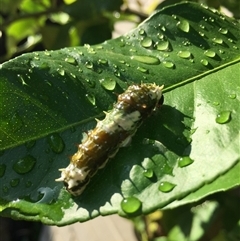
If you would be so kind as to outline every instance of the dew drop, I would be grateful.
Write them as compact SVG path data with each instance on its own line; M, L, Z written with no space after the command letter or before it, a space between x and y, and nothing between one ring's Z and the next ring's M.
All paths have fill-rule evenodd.
M19 183L20 182L19 178L14 178L16 179L12 179L10 182L11 187L16 187Z
M177 27L184 32L188 33L190 29L190 26L188 21L184 19L180 20L177 24Z
M45 70L50 69L50 65L49 67L48 63L44 62L42 62L39 66L40 69Z
M231 111L223 111L217 115L216 122L219 124L224 124L230 121L231 117Z
M148 69L141 67L137 67L137 71L138 70L143 73L148 73Z
M106 65L108 64L108 60L104 59L99 59L98 62L99 64Z
M58 68L57 71L61 76L64 76L65 74L65 70L61 68Z
M213 105L216 106L220 105L220 103L216 101L215 102L214 100Z
M163 61L164 68L165 67L171 69L173 69L175 67L174 63L173 63L169 61Z
M147 48L151 47L153 42L151 38L147 37L146 37L141 41L141 45L146 48Z
M202 65L207 66L209 64L207 60L205 59L201 59L201 61L200 61Z
M96 84L96 82L92 80L88 79L85 79L85 80L88 84L90 88L94 88Z
M140 35L144 35L145 33L146 32L142 29L140 29L139 32Z
M52 151L56 153L61 153L64 149L65 146L63 141L61 137L58 133L54 133L50 135L47 138L48 143Z
M86 94L86 97L89 102L93 105L96 105L96 101L95 96L90 94Z
M47 56L51 56L50 52L46 50L45 52L44 50L44 54Z
M159 39L163 40L164 39L164 35L162 33L158 33L157 35Z
M215 52L210 50L206 50L204 53L204 55L208 56L209 57L213 58L217 55L216 54Z
M223 34L227 34L228 33L228 29L220 28L218 31Z
M178 166L182 168L183 167L185 167L193 163L195 161L193 160L189 157L187 156L183 156L185 157L181 157L177 159L178 163Z
M14 163L13 168L16 173L20 174L24 174L30 172L34 166L36 162L36 160L33 156L29 155L28 155L23 158L19 159L18 161Z
M153 170L151 168L147 168L149 169L145 169L143 172L143 175L148 178L152 178L154 174Z
M130 58L139 62L151 65L156 65L160 64L160 60L157 58L153 56L146 56L142 55L144 56L133 56Z
M77 64L76 60L72 57L67 57L66 59L65 57L65 62L70 63L68 64L76 65Z
M139 211L140 211L142 204L140 200L135 197L130 197L123 199L121 202L121 207L124 212L128 214L133 214L138 212Z
M230 94L228 97L231 99L235 99L236 98L236 94Z
M91 61L87 61L85 64L85 65L88 69L92 69L93 67L93 63Z
M70 73L70 76L74 78L75 80L76 76L76 75L72 73Z
M165 181L163 182L161 182L158 188L159 190L159 191L167 193L168 192L172 191L175 187L176 185L172 183Z
M106 78L99 80L101 84L105 89L110 90L110 91L115 89L116 85L116 81L111 78Z
M4 164L0 164L0 178L4 176L6 168L6 165Z
M177 55L182 58L189 59L191 57L191 53L190 52L186 50L187 51L179 51Z
M162 42L158 42L156 46L157 50L161 51L165 51L169 50L169 41L160 41Z
M217 44L221 44L219 45L223 44L223 40L220 38L216 38L216 37L212 39L213 42Z

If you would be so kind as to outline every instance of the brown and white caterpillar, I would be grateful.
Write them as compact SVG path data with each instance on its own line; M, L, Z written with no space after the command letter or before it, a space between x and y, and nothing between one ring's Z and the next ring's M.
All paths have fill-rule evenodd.
M105 113L106 115L102 121L97 120L97 124L95 128L87 133L87 137L83 139L82 143L78 146L78 150L71 158L70 164L66 168L58 169L62 172L60 178L56 179L56 181L63 181L66 188L72 195L76 196L81 194L89 182L91 177L96 173L98 169L103 168L110 157L111 158L116 154L120 147L126 146L130 142L131 138L135 133L137 129L146 118L163 103L162 92L163 86L159 86L155 84L135 84L128 87L126 91L118 96L117 103L114 104L113 109Z

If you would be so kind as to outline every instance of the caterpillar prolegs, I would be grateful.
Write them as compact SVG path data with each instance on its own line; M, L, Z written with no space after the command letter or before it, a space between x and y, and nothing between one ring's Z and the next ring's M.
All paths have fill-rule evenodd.
M61 177L55 180L58 181L63 181L66 188L72 195L76 196L81 194L94 174L107 163L108 159L114 156L120 148L130 142L132 136L134 135L138 128L147 117L163 103L162 92L163 86L159 86L155 84L135 84L128 87L126 91L118 96L118 101L114 104L113 109L105 113L106 115L102 121L97 120L97 124L95 128L87 133L87 136L78 147L78 151L72 156L70 163L66 168L59 169L61 172Z

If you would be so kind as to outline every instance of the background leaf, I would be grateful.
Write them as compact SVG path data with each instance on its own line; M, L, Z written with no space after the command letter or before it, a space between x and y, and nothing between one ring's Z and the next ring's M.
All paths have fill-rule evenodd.
M47 224L64 225L78 221L85 221L97 216L115 213L126 216L119 205L123 198L135 196L142 202L141 212L145 214L170 203L208 185L236 168L239 157L239 132L238 128L239 112L239 91L238 80L239 64L239 24L215 11L195 4L185 3L169 7L157 12L131 32L119 38L105 42L101 45L62 49L57 51L36 52L24 55L3 64L0 72L1 86L1 112L0 147L2 151L0 171L2 187L0 191L2 210L2 215L29 220L39 220ZM69 162L68 157L75 152L84 132L95 126L95 118L103 117L102 111L110 109L116 98L115 93L120 93L132 82L152 82L165 85L164 106L141 126L133 139L131 146L121 149L114 159L102 170L98 172L81 196L73 197L64 189L62 184L54 181L60 174L58 169L67 166ZM161 181L166 181L176 185L172 192L163 193L158 190ZM230 118L223 124L216 123L216 118L222 111L230 111ZM184 168L177 167L179 157L189 157L195 162ZM153 170L154 174L152 178L144 177L144 170ZM233 177L231 187L239 185L239 180ZM220 190L219 186L206 191L212 193ZM203 193L195 196L195 200L207 194Z

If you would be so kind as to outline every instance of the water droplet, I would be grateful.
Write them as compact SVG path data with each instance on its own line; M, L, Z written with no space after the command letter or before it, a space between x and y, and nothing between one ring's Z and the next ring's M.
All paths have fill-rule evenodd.
M0 178L4 176L6 168L6 165L4 164L0 164Z
M108 64L108 60L104 59L99 59L98 62L99 64L106 65Z
M175 67L174 63L173 63L169 61L163 61L163 63L164 67L172 69Z
M137 71L138 70L144 73L148 73L148 69L141 67L137 67Z
M48 143L52 151L56 153L61 153L64 149L65 146L63 141L61 137L58 133L54 133L50 135L47 138Z
M51 56L50 52L46 50L45 49L44 54L47 56Z
M14 178L16 179L12 179L10 182L11 187L16 187L19 183L20 182L19 178Z
M28 155L23 158L19 159L18 161L14 163L13 168L15 172L19 174L23 174L27 173L32 170L32 169L34 166L36 162L36 160L33 156L29 155Z
M40 69L45 70L50 69L50 65L49 67L48 63L44 62L42 62L39 66Z
M89 102L93 105L96 105L96 101L95 96L90 94L86 94L86 97Z
M208 56L209 57L213 58L217 55L216 54L215 52L210 50L206 50L204 53L204 55Z
M94 88L96 84L96 82L92 80L88 79L86 79L84 80L88 83L89 87Z
M220 38L216 38L216 37L212 39L213 42L217 44L223 44L223 40Z
M230 121L231 117L231 111L223 111L217 115L216 122L220 124L224 124Z
M85 65L88 69L92 69L93 67L93 63L91 61L87 61L86 63L85 61Z
M140 211L142 204L140 200L135 197L130 197L123 199L121 202L121 207L124 212L128 214L133 214L138 212L139 211Z
M167 41L162 41L157 43L156 48L157 46L157 50L162 51L168 51L169 49L169 41L165 40Z
M157 58L153 56L133 56L130 58L139 62L151 65L156 65L160 64L160 60Z
M140 29L139 32L140 35L144 35L145 33L146 32L142 29Z
M218 31L223 34L227 34L228 33L228 29L220 28Z
M65 70L61 68L58 68L57 71L61 76L64 76L65 74Z
M207 60L205 59L201 59L200 63L201 61L201 65L202 63L205 67L206 66L209 64Z
M76 76L76 75L72 73L70 73L70 76L74 78L75 80Z
M145 169L143 172L143 175L148 178L152 178L154 174L153 170L151 168L147 168L149 169Z
M167 193L168 192L172 191L175 187L176 185L172 183L165 181L163 182L161 182L158 188L159 190L159 191Z
M105 78L100 80L99 80L102 86L106 89L111 91L114 90L116 85L116 81L111 78Z
M158 33L157 36L160 40L163 40L165 36L161 33Z
M213 105L217 106L221 104L220 103L216 101L215 102L214 100Z
M178 163L178 166L182 168L183 167L185 167L193 163L195 161L193 160L189 157L187 156L183 156L185 157L181 157L177 159Z
M151 47L153 42L151 38L147 37L146 37L141 41L141 45L146 48L147 48Z
M187 51L179 51L177 55L182 58L188 59L191 58L191 53L190 52L186 50Z
M72 57L67 57L66 59L65 57L65 62L75 65L77 64L76 60Z
M189 32L190 28L189 22L187 20L183 19L181 20L177 23L177 27L184 32L187 32L185 33Z
M232 93L234 94L230 94L228 97L232 99L235 99L236 98L236 94Z

